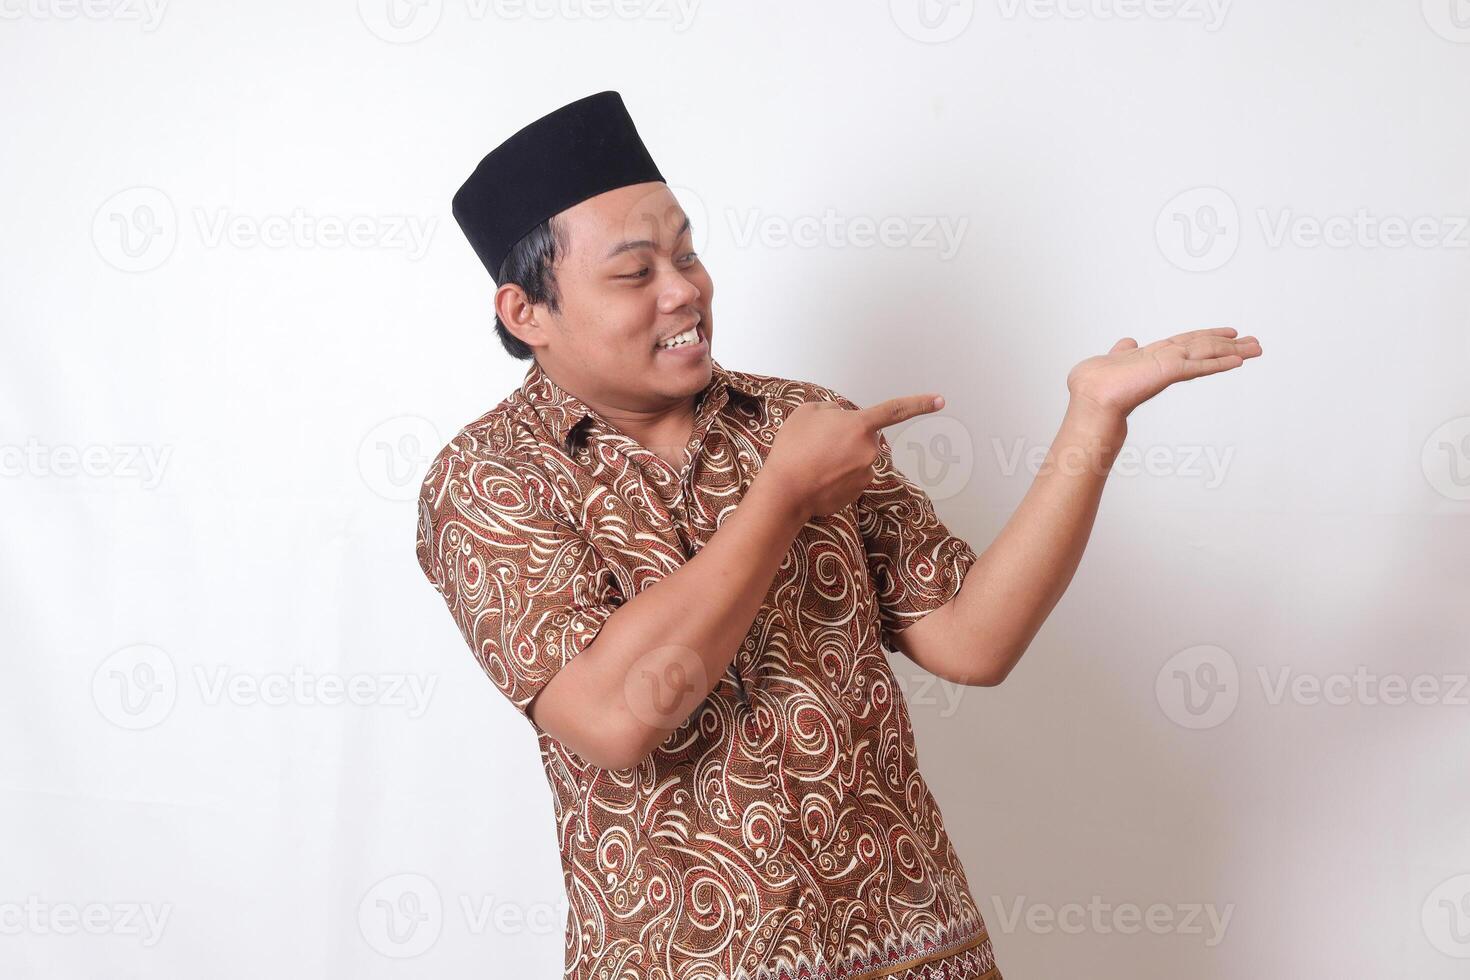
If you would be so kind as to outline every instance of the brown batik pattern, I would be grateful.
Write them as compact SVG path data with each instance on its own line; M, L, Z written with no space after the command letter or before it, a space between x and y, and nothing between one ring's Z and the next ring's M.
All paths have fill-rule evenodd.
M929 497L896 468L885 435L874 481L855 503L800 530L730 668L686 722L636 766L618 771L592 766L536 727L553 801L569 907L566 934L566 980L976 980L999 980L990 938L936 804L919 770L908 709L886 656L896 633L954 597L977 555L938 520ZM528 705L557 670L588 645L619 606L691 559L738 506L789 412L808 400L854 403L822 385L714 367L712 382L698 397L688 459L680 472L616 428L532 363L520 388L457 435L435 458L422 485L416 556L487 675L529 722Z

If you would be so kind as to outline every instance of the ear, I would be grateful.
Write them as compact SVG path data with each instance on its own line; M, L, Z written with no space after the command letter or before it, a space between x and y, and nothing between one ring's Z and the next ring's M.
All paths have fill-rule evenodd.
M497 289L495 296L495 309L500 321L513 336L534 348L545 345L545 325L538 322L536 306L530 303L524 290L518 285L507 283Z

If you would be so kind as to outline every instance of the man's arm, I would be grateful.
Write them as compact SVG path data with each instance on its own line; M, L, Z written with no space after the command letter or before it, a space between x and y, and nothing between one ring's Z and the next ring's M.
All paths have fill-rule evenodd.
M904 396L851 412L825 401L802 404L783 422L763 467L731 515L696 556L668 576L648 587L608 617L591 643L557 671L531 703L531 718L538 726L588 761L608 769L635 766L686 720L720 680L748 632L796 535L812 516L826 516L854 501L872 479L880 429L937 409L933 396Z
M895 636L901 651L927 671L958 684L992 686L1002 682L1023 654L1072 580L1090 535L1106 479L1127 432L1126 419L1073 399L1043 465L1025 497L991 545L980 554L954 598Z
M605 621L595 640L554 675L531 704L530 715L536 724L586 760L605 769L634 766L684 720L718 683L745 637L794 538L808 519L790 493L763 472L755 479L735 510L699 553L673 573L633 597Z
M1068 375L1069 406L1043 466L1020 505L990 547L979 556L954 599L896 635L900 650L932 673L957 683L989 686L1001 683L1018 661L1070 583L1090 535L1106 479L1127 434L1127 417L1133 409L1172 384L1234 369L1264 352L1256 337L1237 338L1233 327L1189 331L1141 347L1130 337L1121 338L1108 353L1082 360Z

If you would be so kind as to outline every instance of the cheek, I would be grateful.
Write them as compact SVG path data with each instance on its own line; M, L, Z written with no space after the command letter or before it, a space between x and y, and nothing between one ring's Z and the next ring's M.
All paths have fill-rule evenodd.
M620 289L612 288L601 292L584 305L584 323L588 324L587 337L598 349L589 352L589 356L613 359L628 353L652 347L653 328L658 318L657 301L651 290Z
M645 305L639 290L620 288L616 282L583 286L576 295L575 301L565 304L566 323L573 329L583 329L588 334L606 340L636 329L640 318L645 316L643 309Z

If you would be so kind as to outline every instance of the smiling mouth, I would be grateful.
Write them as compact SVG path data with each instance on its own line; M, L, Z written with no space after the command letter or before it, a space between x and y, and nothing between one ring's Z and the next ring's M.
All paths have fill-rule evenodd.
M699 343L704 337L701 319L685 331L662 341L655 345L655 350L673 350Z

